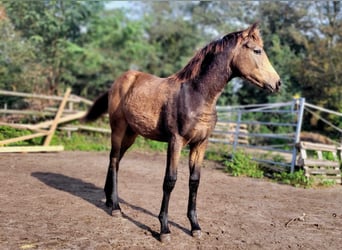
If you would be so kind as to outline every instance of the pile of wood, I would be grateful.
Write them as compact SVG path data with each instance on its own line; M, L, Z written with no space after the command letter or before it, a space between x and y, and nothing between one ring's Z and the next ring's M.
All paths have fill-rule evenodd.
M247 125L245 124L230 123L224 122L217 122L216 126L213 132L212 133L210 140L212 141L226 143L233 144L236 139L238 143L238 144L242 144L247 145L249 144L248 138L249 140Z

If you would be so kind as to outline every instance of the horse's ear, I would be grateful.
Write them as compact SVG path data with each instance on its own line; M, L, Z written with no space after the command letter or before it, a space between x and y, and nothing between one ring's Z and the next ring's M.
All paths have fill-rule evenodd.
M247 38L252 39L261 43L262 45L262 41L259 29L259 22L256 22L253 24L245 30L243 32L243 38Z
M249 36L253 35L256 31L257 32L259 33L259 22L256 22L254 23L248 28L249 32Z

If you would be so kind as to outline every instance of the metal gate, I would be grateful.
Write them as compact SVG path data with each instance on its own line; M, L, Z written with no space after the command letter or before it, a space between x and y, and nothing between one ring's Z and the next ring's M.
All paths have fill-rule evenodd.
M296 145L300 140L300 134L305 102L305 98L299 98L289 102L269 104L261 104L238 106L217 106L218 118L218 123L209 141L232 145L232 155L240 148L243 148L248 154L252 155L253 159L260 162L287 168L293 173L295 165L297 152Z

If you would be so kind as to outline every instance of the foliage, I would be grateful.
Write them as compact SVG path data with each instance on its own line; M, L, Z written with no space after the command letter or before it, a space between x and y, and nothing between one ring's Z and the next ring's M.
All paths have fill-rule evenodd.
M61 84L63 87L63 76L70 74L68 67L65 63L67 58L69 60L74 58L66 57L65 52L72 44L76 43L81 35L81 29L91 17L93 13L97 13L102 4L98 2L66 1L60 0L38 1L13 1L1 0L3 5L9 18L16 30L20 31L24 39L30 41L34 47L28 50L35 55L37 62L39 61L41 73L44 77L44 82L35 82L35 84L42 84L39 88L44 90L45 93L58 93Z
M335 180L327 179L326 180L324 176L315 176L315 178L311 177L306 177L303 169L300 169L292 173L290 173L285 171L280 173L275 173L273 176L274 179L279 182L297 187L302 187L306 188L315 187L330 187L336 185L336 184Z
M18 137L32 134L29 130L25 130L17 129L11 127L5 126L0 126L0 140L4 140L6 139ZM41 143L40 138L34 138L32 139L9 144L7 145L14 146L25 146L39 144Z
M317 185L316 183L317 186L327 187L331 187L335 185L336 185L336 181L335 180L327 179L323 179L319 181Z
M231 160L226 160L224 163L227 172L231 173L234 176L245 176L257 178L262 178L263 176L263 171L261 170L256 162L252 160L250 156L241 151L236 151L238 152L235 152Z
M285 171L280 173L276 173L273 175L274 179L282 183L295 186L296 187L311 187L313 184L313 179L309 177L309 178L305 176L304 171L305 170L299 170L292 173L287 172Z
M159 2L152 2L146 6L152 15L146 18L146 20L150 25L145 29L148 34L148 41L154 48L155 55L149 55L148 62L145 66L145 70L156 75L163 77L169 76L182 68L193 55L197 46L201 46L201 42L197 25L190 20L182 18L183 14L180 7L177 3Z
M238 151L234 154L232 159L228 160L227 158L227 154L231 149L228 150L227 148L223 149L219 145L219 149L216 144L212 145L210 144L208 149L206 153L206 159L218 162L222 164L225 168L225 172L232 174L234 176L247 176L255 178L260 178L264 176L264 175L270 177L277 182L298 187L308 188L315 187L329 187L334 185L337 183L333 180L328 180L323 178L319 179L319 178L314 179L311 177L306 177L303 169L299 169L292 173L285 171L279 172L275 172L267 167L260 165L251 159L251 156L247 154L242 151ZM272 160L276 162L283 162L284 158L280 155L272 156ZM270 156L264 155L265 159ZM284 168L280 167L279 170Z
M83 47L80 47L80 51L77 57L78 60L70 65L70 67L75 79L70 78L70 84L73 84L76 93L93 98L108 89L116 77L128 69L141 70L145 70L149 61L146 57L152 58L156 52L154 48L144 37L144 23L128 19L122 10L116 10L109 13L105 12L102 18L93 19L89 24L87 31L83 36L82 41Z
M22 38L18 32L16 32L13 26L10 21L5 19L0 21L0 32L2 35L0 42L0 72L1 76L0 81L0 89L14 90L19 89L24 90L28 90L31 83L37 78L32 72L38 73L39 69L36 68L35 60L35 55L32 51L33 47L31 43L27 40Z

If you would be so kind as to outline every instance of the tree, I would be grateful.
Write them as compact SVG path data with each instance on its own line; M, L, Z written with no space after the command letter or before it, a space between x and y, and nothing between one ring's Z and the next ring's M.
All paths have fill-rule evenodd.
M32 46L29 41L23 41L18 33L14 29L12 24L8 19L4 19L0 21L0 31L2 35L2 39L0 41L0 49L1 53L0 60L0 71L1 75L0 82L0 88L5 89L14 89L18 88L18 83L21 83L24 75L28 69L32 60L31 58L35 56L32 52ZM21 66L26 64L29 66L25 68Z
M148 41L145 36L144 29L145 31L144 23L140 20L130 20L122 10L112 10L103 12L101 17L93 19L89 24L86 31L83 35L80 47L74 47L78 51L76 63L71 63L70 67L72 75L75 79L70 79L73 84L75 92L93 98L102 92L106 91L115 79L122 73L130 69L141 70L145 70L148 66L151 57L155 55L154 47ZM73 54L72 50L70 53Z
M20 33L16 32L11 22L7 17L4 9L1 9L0 28L0 32L2 35L0 42L0 89L32 92L37 90L34 86L40 85L43 80L41 77L42 69L39 64L36 63L36 57L34 53L33 54L34 48L30 41L21 37ZM5 104L10 108L19 108L27 105L22 100L22 98L3 96L0 101L1 107Z
M16 30L20 31L23 38L29 40L34 46L34 53L36 57L36 61L40 64L43 69L42 73L45 78L45 92L52 93L57 93L62 86L62 80L64 76L69 74L65 61L65 57L64 52L74 48L82 32L82 28L85 27L89 19L101 9L103 3L97 2L68 1L58 0L36 1L14 1L2 0L3 5Z
M199 44L199 40L198 31L195 24L188 20L181 9L182 3L172 2L151 2L144 5L145 10L152 15L145 16L144 21L149 24L146 28L147 39L153 48L151 55L146 66L146 70L149 72L162 77L168 76L178 71L185 66L188 61L194 54Z
M307 47L307 54L301 64L302 96L306 97L307 101L311 102L317 105L333 110L342 112L342 87L341 83L342 75L342 14L341 3L337 1L329 1L325 2L318 2L312 7L313 17L316 21L311 30ZM318 119L310 114L306 118L310 120L310 129L329 132L333 132L322 121L316 120ZM338 126L342 127L342 119L339 117L322 114L323 118L331 121Z

